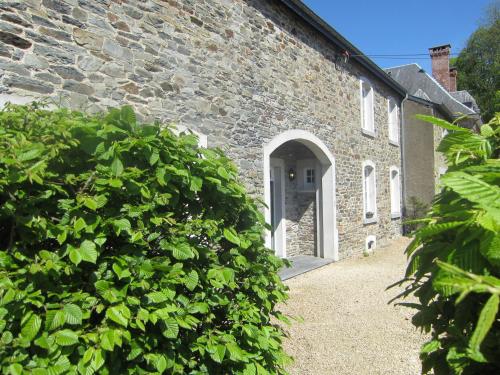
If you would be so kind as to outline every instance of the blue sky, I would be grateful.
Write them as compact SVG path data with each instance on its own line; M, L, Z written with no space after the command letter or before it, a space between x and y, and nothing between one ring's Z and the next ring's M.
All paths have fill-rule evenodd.
M430 60L428 56L428 48L434 46L448 43L452 45L452 53L458 54L465 45L469 36L474 32L483 18L485 9L493 0L422 0L418 1L410 0L303 0L309 7L366 55L426 54L410 58L372 58L380 67L388 67L416 62L431 73Z

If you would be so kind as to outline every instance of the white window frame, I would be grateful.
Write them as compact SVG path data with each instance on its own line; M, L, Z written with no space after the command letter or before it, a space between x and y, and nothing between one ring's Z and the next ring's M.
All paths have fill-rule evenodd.
M376 166L371 160L367 160L362 163L362 175L363 197L363 220L364 224L374 223L378 221L377 204L376 171ZM373 185L370 189L371 191L367 192L367 184L368 186L367 178L365 175L365 169L371 166L373 175L372 180ZM367 213L369 208L373 209L369 212L373 212L373 216L367 219Z
M387 98L388 122L388 130L389 142L394 145L399 147L399 124L400 120L399 111L399 107L397 101L392 97ZM392 110L390 109L392 105Z
M362 133L374 137L376 136L375 122L374 101L374 90L373 86L369 80L361 76L360 81L360 101L361 119L361 123ZM368 84L369 88L369 92L366 98L363 94L363 86Z
M391 166L389 173L390 190L391 210L391 218L401 218L401 177L399 168L395 166ZM396 181L393 177L394 172L396 173Z
M304 185L306 186L315 187L315 169L313 168L305 168L304 175L305 180L304 181ZM311 182L308 181L309 178L311 178ZM311 172L311 174L309 177L309 172Z
M298 174L297 179L298 177L297 184L297 193L306 193L315 192L317 188L317 184L316 183L318 180L320 172L320 168L315 159L298 159L296 165ZM311 170L309 169L314 170L314 175L315 183L307 183L307 170Z

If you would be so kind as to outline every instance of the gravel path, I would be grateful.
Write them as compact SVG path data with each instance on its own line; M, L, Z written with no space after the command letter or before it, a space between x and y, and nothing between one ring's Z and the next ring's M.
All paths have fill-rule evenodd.
M379 249L371 256L338 262L286 281L290 289L290 299L287 304L281 308L285 313L303 318L303 323L295 322L288 330L290 336L285 342L285 350L295 358L295 364L289 369L291 374L304 375L413 375L420 374L419 349L425 338L411 325L411 317L414 310L387 304L390 299L398 293L397 289L385 290L387 286L400 279L404 272L406 261L403 251L408 242L405 237L392 242L389 246Z

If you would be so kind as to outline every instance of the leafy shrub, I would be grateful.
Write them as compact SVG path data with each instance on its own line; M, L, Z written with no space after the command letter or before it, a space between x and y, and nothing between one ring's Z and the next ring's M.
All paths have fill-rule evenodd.
M159 125L138 125L133 111L130 107L111 110L106 116L92 117L65 110L47 111L34 104L30 106L8 106L0 115L0 364L2 373L63 374L75 373L128 374L166 373L177 374L282 374L288 358L281 349L283 333L272 319L286 319L274 307L286 298L286 289L276 273L283 263L264 247L262 235L265 224L261 213L237 180L235 167L219 151L198 148L195 135L175 136L172 131Z
M406 250L410 260L406 273L409 284L402 296L415 295L420 303L408 305L419 310L413 317L413 324L432 334L432 339L422 347L423 373L446 374L500 374L500 325L498 313L500 290L500 165L499 157L500 119L498 114L490 124L482 126L480 135L442 120L426 116L419 117L450 131L438 148L448 159L448 172L441 177L442 190L434 202L426 218L421 221L426 224L415 232L413 241Z

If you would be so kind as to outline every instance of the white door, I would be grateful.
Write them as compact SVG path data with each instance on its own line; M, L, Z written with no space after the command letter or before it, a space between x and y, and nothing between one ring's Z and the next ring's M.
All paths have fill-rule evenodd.
M283 258L286 257L286 245L285 212L285 196L284 161L281 159L270 158L270 197L271 225L271 248L275 251L276 255Z

